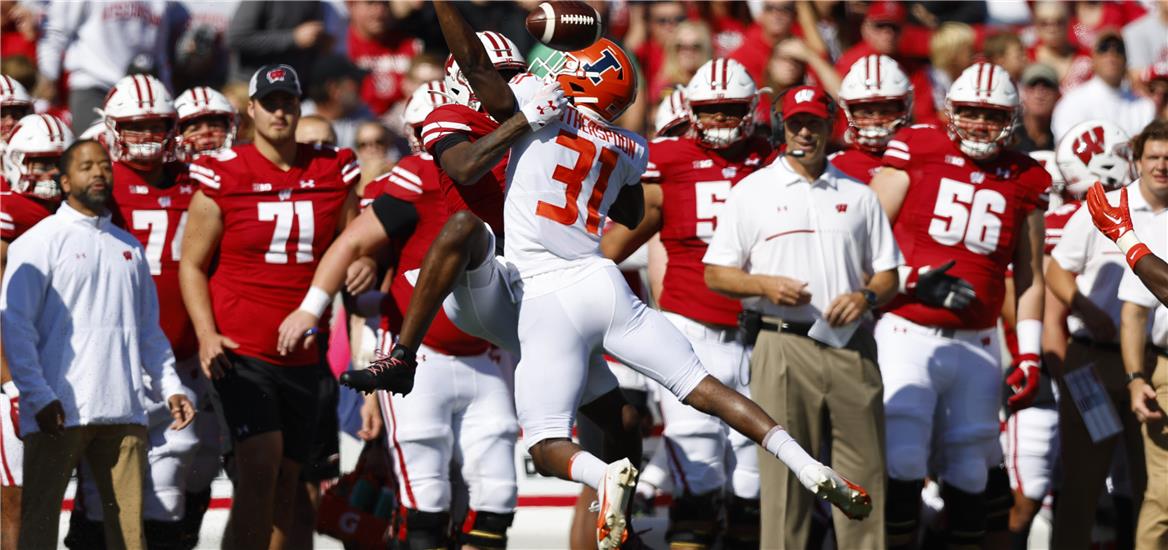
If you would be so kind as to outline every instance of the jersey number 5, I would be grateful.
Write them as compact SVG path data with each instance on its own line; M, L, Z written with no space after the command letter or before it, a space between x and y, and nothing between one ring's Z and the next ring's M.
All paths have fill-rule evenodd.
M596 145L590 141L565 131L560 131L555 142L579 154L573 167L557 165L551 178L565 185L565 204L561 207L540 200L537 205L536 214L564 225L573 226L579 217L579 207L577 202L597 155ZM588 200L585 226L588 233L598 234L600 218L599 208L604 196L611 174L617 163L617 155L612 149L601 148L599 152L601 168Z
M708 243L712 238L717 226L717 217L731 191L731 182L727 180L717 180L719 181L699 182L695 183L696 203L696 220L695 233L697 237Z
M971 184L942 177L934 210L934 217L929 224L929 233L937 243L950 246L963 242L966 248L973 252L987 256L996 250L999 242L1002 223L998 215L1005 214L1007 202L1003 194L991 189L977 189Z
M268 251L264 255L265 262L272 264L289 264L287 244L292 228L292 219L296 219L299 230L294 263L309 263L313 261L314 216L313 203L309 201L295 201L291 202L258 202L258 220L263 221L276 221Z

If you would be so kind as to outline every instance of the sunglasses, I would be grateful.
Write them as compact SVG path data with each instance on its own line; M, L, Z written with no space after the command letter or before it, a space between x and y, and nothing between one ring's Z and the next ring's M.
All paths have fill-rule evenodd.
M768 4L763 7L763 12L775 13L779 12L794 13L794 6L790 4Z
M1104 53L1113 52L1121 55L1125 55L1125 46L1121 39L1113 38L1108 38L1103 41L1096 47L1095 52L1098 53Z
M360 141L356 144L358 149L361 149L369 147L379 147L383 148L387 146L386 141L378 139L380 140L364 141Z
M1058 18L1060 19L1040 19L1035 22L1037 26L1062 26L1066 24L1066 19Z
M699 43L679 43L675 45L678 50L693 51L699 51L703 49L703 44Z
M683 15L672 17L656 17L652 20L654 24L661 25L677 25L685 21L687 17Z

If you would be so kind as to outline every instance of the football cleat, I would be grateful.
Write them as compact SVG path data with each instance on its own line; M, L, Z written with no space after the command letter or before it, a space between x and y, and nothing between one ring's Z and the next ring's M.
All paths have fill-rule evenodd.
M864 488L848 480L827 466L820 464L814 464L803 468L799 473L799 480L818 498L828 502L837 508L849 519L857 520L866 518L872 512L872 505L871 498Z
M625 514L629 500L635 491L636 481L638 471L626 457L608 465L598 493L597 543L599 550L618 550L628 537L628 519Z
M342 373L338 382L352 389L365 393L371 393L376 390L383 390L395 394L406 395L412 391L417 365L415 353L402 346L396 346L389 355L380 357L372 362L368 368L360 370L350 370Z

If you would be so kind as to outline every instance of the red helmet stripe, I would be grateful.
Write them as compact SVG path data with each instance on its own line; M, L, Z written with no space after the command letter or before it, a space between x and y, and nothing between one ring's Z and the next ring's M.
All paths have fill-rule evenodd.
M131 79L135 86L136 92L138 99L138 105L139 107L143 106L145 102L143 96L141 85L139 80L138 75L133 75Z
M995 66L987 63L983 65L985 65L987 76L985 91L986 95L990 95L992 93L993 85L994 70Z
M0 86L0 92L7 93L13 93L14 87L11 82L10 78L6 75L0 75L0 78L2 78L3 86Z
M155 100L152 86L150 80L146 76L142 76L143 83L148 95L148 100L151 107L153 107Z
M876 69L876 86L878 89L881 85L881 80L882 78L880 70L881 68L880 57L877 55L872 55L872 62Z
M728 88L728 77L729 69L728 60L724 59L721 59L722 69L722 76L721 81L722 89L725 90Z

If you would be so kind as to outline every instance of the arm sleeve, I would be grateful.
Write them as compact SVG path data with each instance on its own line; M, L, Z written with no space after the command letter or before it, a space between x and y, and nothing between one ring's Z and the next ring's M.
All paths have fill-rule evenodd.
M90 7L88 2L51 2L46 10L42 36L37 46L37 62L39 71L51 80L58 80L61 75L63 58L68 45L74 40L77 31Z
M376 198L371 206L378 220L382 225L387 235L391 237L401 237L410 235L415 228L419 218L417 210L413 204L397 198L388 194L383 194Z
M731 192L719 215L718 223L710 243L702 260L704 264L740 268L744 268L748 262L748 256L749 250L744 237L749 234L748 227L743 227L749 223L749 216L744 216L738 211L750 202L745 199L742 186L744 182L740 182Z
M4 343L3 351L8 361L11 374L21 394L21 399L26 410L35 413L58 398L45 378L38 351L41 338L38 326L51 278L48 243L42 241L30 242L30 238L34 239L40 234L29 234L13 243L8 250L8 261L0 296L0 331Z
M1084 206L1075 212L1064 227L1062 236L1058 243L1051 252L1052 259L1058 263L1060 267L1071 273L1080 274L1084 272L1088 259L1088 252L1091 248L1093 233L1097 231L1091 221L1088 209Z
M149 264L144 259L139 262L138 286L136 299L138 304L138 333L139 351L142 364L152 383L149 391L161 396L164 403L171 395L182 394L193 400L193 396L187 394L175 369L175 360L168 338L161 328L159 314L159 306L156 288L149 270ZM140 247L139 252L144 254Z
M267 17L266 2L253 2L245 1L240 3L232 18L227 31L227 41L229 48L251 56L287 53L295 48L292 29L263 29L262 21Z
M889 221L874 192L867 190L864 200L868 227L868 239L870 246L867 252L869 256L868 263L865 267L869 274L873 274L897 268L905 263L903 256L894 238Z
M351 149L345 148L341 148L338 153L341 164L341 176L344 183L347 187L351 187L360 180L360 165L359 161Z

